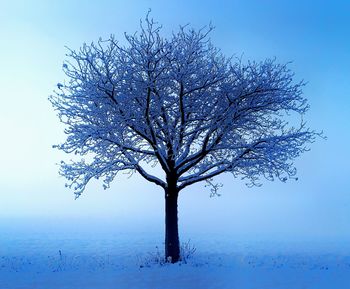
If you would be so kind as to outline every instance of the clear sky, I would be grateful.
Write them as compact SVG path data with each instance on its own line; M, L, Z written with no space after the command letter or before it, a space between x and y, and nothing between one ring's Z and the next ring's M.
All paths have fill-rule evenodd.
M308 83L304 91L311 107L306 119L312 128L325 131L326 141L320 139L311 146L311 150L297 160L299 182L266 183L260 188L247 189L242 182L229 176L223 176L218 179L224 183L220 198L209 199L209 192L200 184L183 191L179 205L181 230L188 231L230 232L258 237L337 240L350 240L350 188L349 184L350 102L350 1L224 1L190 0L164 1L157 0L137 1L67 1L13 1L2 0L0 4L0 98L0 126L1 130L0 153L0 219L9 223L12 219L39 217L45 220L72 218L87 220L109 219L116 224L133 224L137 226L163 226L163 196L159 189L136 176L129 179L125 176L116 179L111 189L104 191L98 183L92 183L81 198L74 202L73 192L64 188L64 179L58 176L56 163L69 157L52 149L51 145L64 140L63 128L47 100L58 82L65 78L61 69L66 53L65 45L76 50L81 45L113 34L123 42L123 32L133 33L138 29L139 19L144 17L148 9L152 8L152 16L164 26L164 36L177 29L178 25L190 23L194 28L199 28L211 22L216 28L211 36L213 43L228 55L243 55L244 59L259 60L275 56L279 62L293 61L290 67L296 74L296 80L305 79Z

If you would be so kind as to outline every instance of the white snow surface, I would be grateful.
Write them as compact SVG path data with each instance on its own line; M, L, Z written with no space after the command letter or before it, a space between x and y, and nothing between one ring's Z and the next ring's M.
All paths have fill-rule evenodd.
M120 289L124 288L151 289L191 288L252 289L350 289L350 263L349 244L312 242L286 242L239 240L232 236L203 234L194 234L190 242L196 247L196 251L187 261L176 264L157 264L154 260L162 251L162 232L152 232L96 234L92 230L89 234L73 233L42 233L2 234L0 241L0 289L26 288L43 289Z

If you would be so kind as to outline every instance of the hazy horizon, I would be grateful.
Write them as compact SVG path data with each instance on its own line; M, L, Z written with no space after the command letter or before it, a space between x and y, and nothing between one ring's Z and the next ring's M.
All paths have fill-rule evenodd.
M74 230L74 222L84 224L97 232L101 219L108 230L114 226L162 232L164 224L164 203L162 190L135 175L130 178L124 175L117 177L109 190L103 190L101 183L94 181L78 200L74 200L73 192L64 187L65 180L58 176L58 167L54 164L71 158L50 147L65 140L63 129L47 98L61 81L65 79L61 68L67 51L64 46L77 50L84 42L89 43L113 34L123 43L123 32L133 33L139 29L139 19L144 18L150 7L152 17L164 26L163 33L165 37L182 25L188 23L197 29L211 22L216 27L211 36L213 43L227 55L236 55L246 60L260 60L274 57L281 63L292 61L290 67L295 73L295 80L305 79L308 83L303 91L311 106L306 118L309 126L317 131L323 130L328 140L318 139L305 154L296 161L299 180L285 183L265 181L262 187L247 188L242 181L229 175L220 176L217 180L224 184L220 191L221 197L209 198L210 191L201 184L189 187L181 193L179 204L179 223L181 232L190 233L234 234L265 239L350 241L350 191L348 186L350 153L346 146L349 142L350 40L348 36L350 3L346 1L320 1L316 4L302 1L269 1L265 3L258 1L218 1L215 6L209 1L188 1L164 2L157 0L119 2L106 1L96 2L43 1L5 1L0 12L0 30L2 34L0 80L0 120L2 137L0 144L0 230L19 228L30 220L49 226L66 224Z

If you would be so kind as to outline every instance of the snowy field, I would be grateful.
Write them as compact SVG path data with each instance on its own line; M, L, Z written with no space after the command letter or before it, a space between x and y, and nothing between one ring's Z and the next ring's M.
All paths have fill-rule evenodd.
M185 263L160 265L154 262L162 251L162 232L147 232L111 233L71 231L65 233L59 232L52 228L44 233L37 229L18 232L7 230L2 226L2 236L0 240L0 289L24 288L45 289L107 289L136 288L141 289L196 288L259 289L350 289L350 263L349 244L304 242L283 242L242 240L235 240L233 236L202 234L194 234L191 238L191 243L197 250ZM188 241L186 234L181 239Z

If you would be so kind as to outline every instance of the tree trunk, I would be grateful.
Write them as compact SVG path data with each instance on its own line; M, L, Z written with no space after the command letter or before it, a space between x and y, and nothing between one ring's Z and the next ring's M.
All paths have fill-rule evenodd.
M180 257L180 250L178 228L178 213L177 209L178 191L176 186L168 186L168 188L165 192L165 257L168 262L175 263L179 261Z

